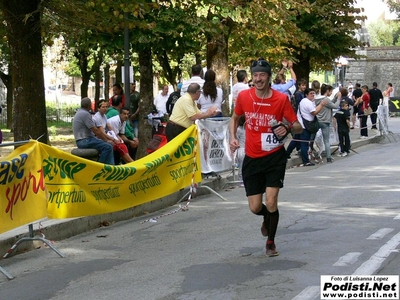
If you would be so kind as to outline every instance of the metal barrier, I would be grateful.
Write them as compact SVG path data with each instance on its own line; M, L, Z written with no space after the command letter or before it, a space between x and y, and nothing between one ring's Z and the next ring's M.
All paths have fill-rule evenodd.
M29 233L29 237L24 237L20 239L8 250L6 254L4 254L3 259L7 258L21 243L31 241L41 241L54 251L61 257L64 259L65 255L52 245L51 241L46 239L44 235L40 236L34 236L33 225L34 224L30 224L28 225ZM26 144L30 141L28 140L25 141L14 142L8 143L4 143L0 144L0 147L14 146ZM3 268L0 265L0 272L4 274L11 281L14 277Z

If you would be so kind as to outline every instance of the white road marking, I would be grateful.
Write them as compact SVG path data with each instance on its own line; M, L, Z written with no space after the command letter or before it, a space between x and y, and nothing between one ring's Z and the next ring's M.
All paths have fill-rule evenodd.
M376 252L376 253L371 256L369 260L363 263L353 274L354 275L371 275L378 269L379 269L382 263L396 248L400 243L400 232L399 232Z
M339 260L332 266L347 266L352 264L356 262L358 258L362 253L360 252L351 252L339 258Z
M318 286L309 286L302 291L302 292L292 299L293 300L309 300L314 299L320 295L320 287Z
M396 249L400 242L400 232L393 237L374 254L370 258L369 260L364 262L352 275L372 275L375 271L379 269L384 260L393 252L397 251ZM320 290L320 286L308 286L303 291L291 300L310 300L315 299L319 296Z
M400 214L398 215L394 218L395 220L399 219L400 221Z
M393 228L383 228L379 230L367 238L368 239L381 239L386 235L394 230Z

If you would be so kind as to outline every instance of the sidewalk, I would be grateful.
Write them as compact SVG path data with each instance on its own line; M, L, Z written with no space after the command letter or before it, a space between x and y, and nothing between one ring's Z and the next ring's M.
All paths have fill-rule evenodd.
M53 241L61 240L103 226L107 226L119 221L126 220L160 210L169 207L173 210L172 206L181 200L186 200L185 196L190 189L183 190L162 198L125 210L113 213L94 216L60 220L56 219L44 219L33 223L34 234L40 236L43 234L46 239ZM376 143L388 138L389 142L400 141L399 134L390 134L386 136L381 136L379 131L368 130L369 139L360 139L360 133L358 128L351 130L350 136L352 144L352 150L370 143ZM11 247L16 242L23 237L29 237L29 231L28 224L0 235L0 255L3 256ZM211 177L204 179L201 185L205 185L216 191L224 188L228 184L232 174L231 172L226 172L217 177ZM44 243L35 241L36 242L23 243L12 253L30 250L35 248L42 247ZM288 160L287 167L290 168L301 164L301 158L294 154L294 151L291 159ZM198 188L195 196L198 196L210 193L207 189ZM332 152L336 151L338 146L336 145L331 147ZM396 123L400 125L400 117ZM326 163L326 158L324 158L322 163ZM332 156L335 157L338 151Z

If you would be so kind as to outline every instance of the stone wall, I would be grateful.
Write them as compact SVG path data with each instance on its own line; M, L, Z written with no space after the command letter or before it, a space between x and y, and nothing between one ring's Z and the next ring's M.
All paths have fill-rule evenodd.
M350 81L353 85L358 82L362 85L366 84L370 88L372 88L372 82L378 82L378 88L383 91L387 88L387 83L392 83L396 95L400 95L400 47L370 47L356 53L366 57L355 60L356 59L349 59L349 63L346 69L345 86L349 86Z

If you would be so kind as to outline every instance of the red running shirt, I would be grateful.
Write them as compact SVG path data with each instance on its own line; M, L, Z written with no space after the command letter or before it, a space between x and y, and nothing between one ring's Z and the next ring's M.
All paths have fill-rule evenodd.
M277 91L273 90L270 98L263 99L256 96L256 88L241 91L237 99L235 110L236 115L241 115L245 114L246 120L246 135L245 152L247 156L254 158L262 157L277 151L284 146L284 142L279 142L274 138L270 121L273 123L281 121L284 119L291 124L297 121L297 117L286 95Z

